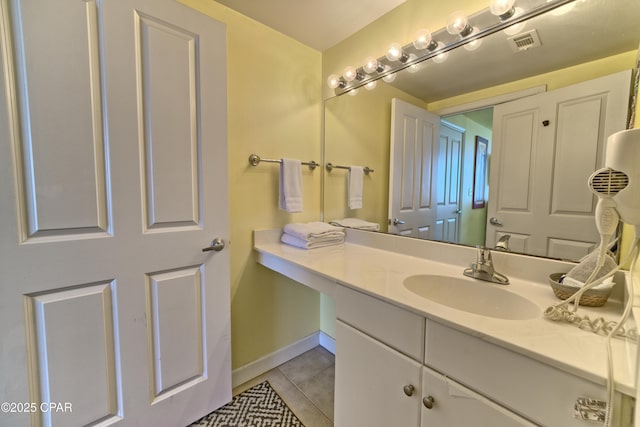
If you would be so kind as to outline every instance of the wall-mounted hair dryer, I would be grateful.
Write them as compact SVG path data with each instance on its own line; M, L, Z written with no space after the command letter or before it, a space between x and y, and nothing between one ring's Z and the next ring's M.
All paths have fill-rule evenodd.
M620 218L624 223L635 225L636 236L639 236L640 224L640 129L631 129L612 134L607 141L605 167L593 173L589 179L589 187L599 198L595 213L596 226L601 237L597 267L602 267L607 250L608 244L616 229Z
M640 237L640 128L621 131L613 134L608 138L607 142L605 162L605 166L623 174L628 177L628 185L612 197L616 205L616 209L623 222L635 226L636 237Z

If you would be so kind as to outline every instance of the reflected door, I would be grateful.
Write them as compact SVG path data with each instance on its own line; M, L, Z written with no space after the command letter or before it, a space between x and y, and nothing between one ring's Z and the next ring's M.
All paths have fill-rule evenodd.
M461 210L461 178L462 162L463 130L443 121L441 124L439 141L436 188L437 207L435 232L433 236L436 240L459 243L460 218Z
M389 232L402 235L426 239L433 239L437 223L436 191L434 177L436 172L440 129L440 117L416 106L395 98L392 101L389 201Z
M487 246L491 248L504 233L511 235L509 245L512 250L537 255L576 260L580 259L591 251L599 241L594 219L595 198L588 186L588 176L603 165L606 140L609 135L626 127L631 72L626 71L496 106L494 110L493 147L490 163L498 167L490 167L490 193L487 218Z
M2 66L0 70L0 266L0 334L3 343L0 353L0 402L31 402L36 411L0 415L2 424L26 426L137 425L185 425L231 399L229 310L229 251L201 252L216 237L228 237L226 127L225 26L171 0L135 1L73 1L3 0L0 4ZM63 405L56 411L43 410L50 403Z

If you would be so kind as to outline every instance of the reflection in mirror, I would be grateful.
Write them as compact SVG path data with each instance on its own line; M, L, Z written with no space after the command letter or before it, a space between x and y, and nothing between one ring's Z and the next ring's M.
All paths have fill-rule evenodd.
M587 189L587 176L602 165L604 144L608 135L627 126L631 69L635 68L640 31L636 26L640 16L640 1L625 0L614 3L603 1L575 1L563 16L557 10L527 21L520 32L535 32L542 46L519 52L508 47L510 35L500 32L483 39L481 46L471 51L461 48L452 51L444 63L424 62L418 72L402 71L391 85L378 81L375 90L360 88L355 96L344 95L327 100L325 104L325 161L337 164L369 166L377 172L364 178L362 209L350 210L347 206L347 173L340 171L324 172L324 220L355 217L379 223L382 231L471 245L506 246L515 252L577 260L592 248L597 240L593 218L594 199ZM413 126L407 121L392 121L392 99L440 115L442 120L427 139L424 133L415 133L412 147L407 132ZM617 109L610 109L612 96L592 87L602 77L611 85L609 75L622 76L623 92L614 91L619 100ZM410 208L418 211L437 210L438 205L450 215L436 214L431 221L411 224L400 216ZM476 148L476 136L487 140L487 170L476 166L482 157ZM406 138L400 155L392 155L393 136L399 134ZM430 150L426 163L416 162L416 149L420 154ZM394 163L406 168L405 175L391 174ZM401 201L394 212L394 187L398 187ZM577 95L566 92L577 87L587 91ZM568 235L558 237L556 229L568 231ZM548 220L554 217L564 220L550 225ZM585 103L575 104L574 99L587 99ZM498 113L500 128L495 128ZM545 186L545 194L536 191Z

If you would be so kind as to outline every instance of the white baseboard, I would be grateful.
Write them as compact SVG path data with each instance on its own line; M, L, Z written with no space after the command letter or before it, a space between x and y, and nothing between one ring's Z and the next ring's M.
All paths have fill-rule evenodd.
M335 339L321 331L319 331L319 345L326 349L328 351L335 355L335 350L336 346Z
M236 387L286 362L319 345L320 345L335 355L335 340L321 331L319 331L302 339L241 367L232 372L232 387Z

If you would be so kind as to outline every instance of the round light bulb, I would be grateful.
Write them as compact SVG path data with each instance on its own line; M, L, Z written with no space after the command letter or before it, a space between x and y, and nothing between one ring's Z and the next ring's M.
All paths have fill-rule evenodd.
M450 34L455 35L459 34L464 37L471 33L472 29L468 23L468 19L466 15L463 11L456 11L451 14L448 19L447 24L447 30Z
M351 96L356 96L358 93L358 89L353 89L348 92L348 94Z
M464 47L465 49L469 51L473 51L479 48L482 43L482 39L478 39L474 40L465 44Z
M437 63L441 63L445 61L448 57L449 56L449 52L443 52L433 57L432 60ZM445 46L444 45L441 41L440 43L439 41L437 49L441 49Z
M374 90L377 85L377 81L372 81L368 83L363 87L368 90Z
M377 59L371 56L365 58L365 62L363 66L363 70L368 74L371 74L377 71L379 67L379 63Z
M514 6L515 0L491 0L490 7L489 7L492 14L499 17L502 21L503 20L507 19L514 15L515 10L513 6Z
M333 89L338 88L341 84L340 78L336 75L335 74L331 74L327 79L327 83L329 87Z
M419 50L422 50L426 48L431 44L432 40L431 32L426 29L421 29L416 32L413 44L414 47Z
M351 66L346 66L343 72L343 78L348 82L350 82L356 79L357 73L356 69L355 68Z
M392 73L387 75L382 78L386 83L390 83L394 81L396 78L396 73Z
M389 47L385 55L388 60L393 61L397 61L401 59L403 57L404 53L400 44L398 43L392 43Z

